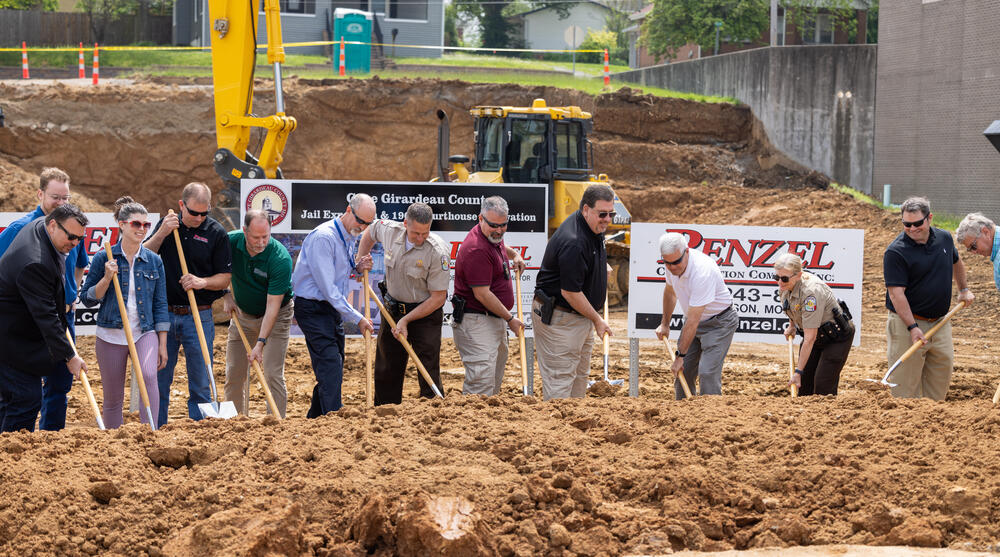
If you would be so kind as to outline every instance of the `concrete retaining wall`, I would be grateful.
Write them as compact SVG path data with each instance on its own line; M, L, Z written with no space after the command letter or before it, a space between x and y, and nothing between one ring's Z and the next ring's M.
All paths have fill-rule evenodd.
M750 106L754 114L761 122L772 144L796 162L829 175L834 180L871 194L874 135L874 119L877 45L834 45L770 47L651 67L612 75L615 80L702 94L733 97Z

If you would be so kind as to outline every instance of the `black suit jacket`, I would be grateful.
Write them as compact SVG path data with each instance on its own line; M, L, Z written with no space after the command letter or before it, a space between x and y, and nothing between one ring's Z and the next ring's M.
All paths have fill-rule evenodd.
M19 371L36 376L44 376L52 373L57 363L67 361L75 354L66 336L66 321L62 261L46 232L44 218L38 218L23 228L0 260L0 360Z

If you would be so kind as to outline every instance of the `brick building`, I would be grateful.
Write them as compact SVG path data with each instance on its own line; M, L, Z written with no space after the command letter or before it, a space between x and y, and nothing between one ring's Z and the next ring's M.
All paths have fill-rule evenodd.
M932 201L932 211L962 216L969 211L981 211L996 221L1000 216L1000 196L996 193L1000 180L1000 156L982 134L991 122L1000 118L1000 45L996 32L1000 25L1000 0L883 0L880 7L873 182L873 191L880 196L883 184L892 184L891 202L897 203L912 195L924 195Z

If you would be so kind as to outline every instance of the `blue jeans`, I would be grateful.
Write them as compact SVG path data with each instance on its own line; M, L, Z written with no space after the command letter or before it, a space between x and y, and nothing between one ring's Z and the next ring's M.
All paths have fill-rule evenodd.
M294 301L294 316L305 337L317 383L312 394L311 404L306 417L313 418L338 410L342 407L341 393L343 373L345 335L341 316L328 302L296 297Z
M157 372L160 402L157 420L159 428L167 423L170 390L178 357L179 348L183 347L186 359L189 394L188 403L188 416L195 420L203 419L197 404L212 402L209 373L202 356L201 348L192 314L182 315L170 313L170 328L168 332L166 345L168 358L166 366ZM199 312L209 354L209 358L213 358L213 344L215 330L211 308Z
M43 377L42 388L42 397L39 426L39 430L57 431L63 429L65 425L67 406L67 395L72 388L73 377L65 363L61 362L56 365L55 369L50 375ZM70 332L75 341L75 311L71 311L66 314Z
M39 376L27 374L0 362L0 432L12 432L21 430L34 431L35 423L41 404L42 395L41 386L41 380Z

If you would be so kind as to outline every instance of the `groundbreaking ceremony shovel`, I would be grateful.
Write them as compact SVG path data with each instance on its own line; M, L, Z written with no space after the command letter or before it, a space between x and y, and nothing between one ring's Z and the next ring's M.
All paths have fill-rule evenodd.
M106 430L100 410L98 406L86 373L85 371L81 370L80 373L80 379L95 415L98 426L100 430ZM79 355L72 337L68 329L66 331L66 335L76 355Z
M424 365L417 356L408 340L404 337L398 337L397 339L403 346L416 366L419 372L424 379L430 386L437 397L444 398L437 386L432 380ZM365 282L365 287L368 291L371 298L375 301L378 306L386 324L391 328L396 328L396 323L391 316L379 298L374 292L368 282Z
M216 418L227 419L237 416L237 411L232 401L217 402L218 399L212 366L212 360L209 353L197 304L193 290L186 290L188 296L191 314L194 322L211 388L211 403L199 403L198 406L203 418ZM189 275L178 229L173 229L173 236L176 243L177 251L183 275ZM174 214L172 208L167 214Z
M866 381L876 382L886 386L893 387L898 385L888 381L890 376L899 366L916 352L924 343L918 340L891 366L881 380L870 379L866 379ZM942 318L928 331L924 334L924 338L928 340L947 322L959 311L967 305L963 302L957 305ZM1000 393L999 389L993 400L996 401Z
M280 420L281 416L279 412L259 363L255 360L251 360L252 366L261 384L266 397L267 404L270 409L273 416ZM252 348L237 317L236 309L231 312L231 319L233 319L240 337L244 345L248 355L252 352ZM249 406L249 396L247 402L247 411ZM226 401L231 405L234 404L230 401Z
M136 350L131 328L128 318L127 311L117 273L113 274L113 282L117 298L118 306L128 346L134 374L138 383L141 397L152 431L156 430L156 421L151 412L151 407L148 394L143 376L139 358ZM111 242L105 242L105 249L109 260L113 259Z
M789 364L790 382L794 379L795 362L794 349L794 337L788 337L789 355ZM798 394L798 388L794 384L790 383L790 386L791 397L795 398Z
M373 366L371 348L371 332L366 330L364 334L364 344L366 368L366 400L369 407L374 406L374 387ZM364 318L370 321L370 305L371 295L368 287L369 281L369 271L365 270L363 274L363 280L366 287L364 290Z
M682 370L682 372L678 374L677 378L681 385L682 389L685 394L685 398L691 398L693 396ZM674 352L672 348L668 337L664 335L663 340L669 361L672 363L674 356Z
M611 380L609 378L609 346L610 336L606 333L603 337L603 368L604 373L603 380L609 384L617 386L623 384L623 379ZM607 296L604 303L604 314L603 312L604 321L608 323L609 306ZM587 386L591 386L598 381L589 381Z
M517 334L518 338L520 354L520 363L522 383L522 388L523 396L530 396L533 394L529 392L527 372L525 338L523 324L520 276L520 272L514 279L516 294L516 303L517 319L522 323L522 327Z

